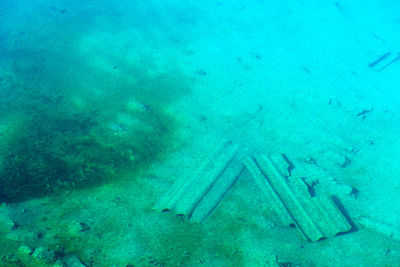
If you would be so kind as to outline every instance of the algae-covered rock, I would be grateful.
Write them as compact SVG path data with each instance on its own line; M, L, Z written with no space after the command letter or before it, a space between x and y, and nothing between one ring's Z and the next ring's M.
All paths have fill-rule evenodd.
M54 264L50 265L53 267L69 267L69 265L68 265L62 261L61 260L57 260Z
M13 254L7 255L1 255L0 253L0 266L9 267L17 267L22 266L20 261L17 256Z
M23 245L19 247L18 252L23 255L32 255L32 254L34 251L35 250L27 246Z
M85 267L85 266L76 256L72 255L67 255L63 258L63 262L67 265L65 266L72 267Z
M81 234L81 233L89 230L90 228L87 224L83 222L79 222L75 220L69 224L67 228L68 232L71 236L77 236Z
M54 263L56 259L55 254L54 252L47 248L43 247L36 248L32 255L33 258L35 262L40 263L45 263L49 264Z

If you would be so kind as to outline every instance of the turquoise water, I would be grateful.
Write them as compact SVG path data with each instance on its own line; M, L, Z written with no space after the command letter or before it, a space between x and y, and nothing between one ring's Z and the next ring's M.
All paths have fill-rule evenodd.
M400 266L400 167L400 107L399 103L400 65L400 3L396 1L155 1L97 1L1 0L0 5L0 204L0 266Z

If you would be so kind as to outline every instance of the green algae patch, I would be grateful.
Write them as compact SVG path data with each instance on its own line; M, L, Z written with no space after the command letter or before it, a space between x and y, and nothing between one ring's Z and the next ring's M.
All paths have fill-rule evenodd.
M6 108L1 108L0 113L4 116L2 134L7 138L2 138L0 142L1 157L0 162L0 200L13 202L46 196L58 191L90 187L120 179L124 173L129 172L137 175L152 164L165 158L176 146L179 141L176 132L179 125L178 119L169 113L168 108L173 100L188 92L186 78L175 70L169 75L167 70L151 76L144 70L140 72L137 65L133 75L127 70L115 74L104 72L90 66L81 66L81 70L66 74L65 84L60 83L65 72L59 71L54 73L55 77L50 77L47 70L37 71L36 76L42 76L47 79L31 79L31 75L26 76L17 71L8 84L2 86L1 91L10 92L8 101L3 98L3 102L12 103Z
M53 9L43 9L40 17L27 15L21 24L6 25L8 31L22 33L5 37L3 52L0 56L1 65L0 82L0 201L15 202L49 195L57 191L85 188L118 180L126 173L131 173L133 178L154 163L163 159L177 146L179 139L176 133L179 126L179 118L170 112L172 104L191 91L191 82L175 63L181 61L166 48L152 45L154 41L147 38L131 24L116 25L112 14L106 32L103 23L100 27L86 7L71 7L72 12L56 16ZM84 14L85 24L69 15Z

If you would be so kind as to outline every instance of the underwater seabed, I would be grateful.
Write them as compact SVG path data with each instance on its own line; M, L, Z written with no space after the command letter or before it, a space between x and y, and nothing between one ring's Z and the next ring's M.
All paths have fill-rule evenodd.
M263 138L252 138L253 131L230 136L233 141L223 141L222 135L207 134L205 124L214 125L216 118L185 120L180 121L179 138L175 137L176 147L168 149L168 156L153 162L141 170L117 169L117 179L103 181L85 186L69 186L48 192L49 196L0 205L0 232L5 237L0 240L3 266L338 266L345 262L347 267L360 262L358 253L369 253L378 264L390 261L391 250L376 252L376 248L369 244L396 249L394 241L399 239L399 232L394 227L367 217L356 217L353 205L359 199L356 190L314 163L318 161L321 166L342 166L349 164L345 157L333 152L328 155L310 158L294 158L285 154L273 153L275 147L269 147ZM119 111L111 123L105 120L104 127L113 134L108 139L112 145L114 135L120 137L129 134L129 126L141 123ZM260 125L259 109L255 109L235 123L256 131ZM150 110L138 101L129 100L126 106L128 110L140 113ZM319 200L333 194L339 201L332 203ZM135 159L128 153L129 166L134 166ZM325 224L324 226L309 224L310 220ZM273 154L269 159L259 153ZM386 261L380 260L381 254L386 255Z
M142 260L138 255L148 255L142 251L146 247L152 247L153 237L149 236L146 211L153 190L144 177L156 164L160 164L181 146L178 130L180 114L175 112L170 103L191 92L186 77L171 64L163 69L153 64L154 59L138 53L139 59L105 60L109 55L99 56L93 47L98 41L90 36L77 47L73 47L69 54L52 44L52 39L40 43L52 57L42 58L42 53L22 54L22 60L7 56L1 60L4 67L0 81L1 89L0 152L0 199L2 203L0 215L0 246L1 266L78 266L118 264ZM18 54L15 47L8 47L10 53ZM104 261L105 255L116 255ZM131 230L139 226L143 229ZM164 227L176 227L168 224Z
M9 199L0 206L0 249L2 266L339 266L345 262L347 266L360 263L359 252L380 263L391 263L399 234L395 227L370 217L356 216L359 192L340 177L335 177L325 171L329 167L347 169L353 148L348 150L346 156L331 150L322 154L315 152L312 157L293 157L293 153L284 153L286 159L275 164L277 169L267 167L265 175L258 176L269 163L260 164L258 154L276 155L278 149L260 136L255 138L253 132L260 132L260 120L265 119L258 107L243 115L242 119L226 126L227 129L237 129L236 125L246 126L244 132L231 135L230 142L224 143L225 134L210 134L209 127L224 121L225 117L195 116L191 119L169 115L186 107L188 99L170 106L161 114L153 110L158 106L145 104L133 98L128 100L116 110L105 115L100 112L83 118L98 118L91 121L83 121L53 113L54 119L45 118L47 123L40 123L39 132L31 131L15 141L15 133L6 139L8 132L26 133L26 127L37 124L19 124L24 114L10 117L2 124L3 146L28 143L37 139L38 145L28 144L36 153L43 152L40 143L52 144L45 147L59 160L72 164L71 170L83 170L74 176L53 176L72 180L51 180L48 187L40 180L34 184L39 191L31 191L30 183L2 193ZM313 206L312 213L305 216L297 212L319 198L309 198L315 196L334 195L339 201L329 205L328 213L323 208L325 204ZM137 135L149 136L150 147L159 148L150 155L141 153L144 142L136 143ZM73 154L73 161L69 152L59 151L58 141L71 143L79 147L80 154ZM46 164L50 158L42 156L34 159L43 161L42 165L30 167L35 170L41 170L48 177ZM314 229L322 226L306 223L314 219L327 222L322 234ZM85 114L85 105L80 97L73 96L73 103L78 103L80 115ZM267 180L271 172L284 174L281 183ZM21 157L33 157L25 148L25 154L16 150L10 160L17 160ZM49 135L55 129L66 129L62 136ZM255 157L245 165L257 164L257 168L245 166L242 160L248 157ZM167 122L165 128L153 128L160 121ZM337 226L337 218L344 220L348 222ZM265 187L262 183L277 183L271 187ZM391 249L377 251L376 247L386 247ZM24 192L23 199L17 197ZM87 158L94 161L89 165ZM279 198L283 202L273 202ZM277 174L276 181L282 178Z
M209 266L302 266L334 266L344 263L357 264L360 260L352 253L367 252L374 256L374 248L370 244L393 247L392 239L398 239L399 235L395 228L369 218L348 218L354 230L348 233L335 236L338 231L348 232L348 225L318 241L310 239L306 235L318 235L317 230L304 231L315 227L304 222L317 216L321 221L326 211L314 209L309 217L291 217L302 204L288 204L291 194L297 195L297 201L304 202L310 192L306 189L292 183L296 178L312 172L311 180L318 177L320 184L314 185L315 195L334 194L341 199L346 208L357 199L351 187L328 177L323 171L308 163L296 164L296 173L292 170L291 180L282 182L293 187L287 191L279 191L282 185L272 182L287 209L281 210L278 203L271 206L275 195L258 184L254 176L258 169L230 171L231 166L240 166L240 162L230 158L244 155L234 152L243 148L230 143L218 144L218 139L207 138L208 142L216 143L215 150L211 144L204 148L204 140L199 136L196 142L173 153L164 162L156 164L133 180L132 173L118 174L124 177L114 182L90 188L57 192L51 196L13 204L2 204L0 208L0 231L5 238L1 240L2 263L7 266ZM178 207L190 207L194 196L198 193L202 182L191 179L203 177L211 170L210 165L217 164L222 172L232 177L240 176L233 182L216 173L209 176L227 180L230 185L223 190L223 200L203 197L203 202L217 204L206 217L194 214L205 214L196 210L204 210L203 206L194 206L195 212L186 213ZM197 183L197 187L187 186L177 207L159 208L170 190L174 191L173 185L176 176L191 183ZM335 209L328 212L330 218L342 217ZM198 166L200 172L185 170L182 166ZM335 218L326 229L335 229L337 222ZM290 216L288 224L282 224L285 216ZM206 195L213 196L212 190L204 190ZM192 159L181 156L189 153L193 155ZM283 160L278 166L289 166ZM263 170L267 163L263 163L259 167ZM273 166L267 173L276 171ZM226 149L231 152L224 155ZM278 174L274 179L280 179ZM381 251L385 254L391 251Z
M400 64L397 35L399 20L394 8L387 14L365 1L361 3L289 1L210 1L204 4L197 1L81 1L77 4L54 0L20 1L0 0L0 267L39 266L47 267L112 266L122 267L229 266L315 267L324 266L398 266L400 261L399 166L400 152L397 87Z

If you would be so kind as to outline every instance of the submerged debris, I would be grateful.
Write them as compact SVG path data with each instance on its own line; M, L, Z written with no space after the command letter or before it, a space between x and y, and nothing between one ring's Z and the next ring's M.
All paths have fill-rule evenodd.
M376 233L381 234L387 237L397 241L400 241L400 230L399 228L380 221L364 216L360 216L357 220L359 224L366 228L376 232Z
M243 171L244 167L238 154L238 145L231 143L233 142L223 141L213 151L200 165L191 177L183 177L177 180L170 190L164 194L155 206L154 209L162 211L173 211L178 215L182 215L193 221L202 222L209 216L236 181Z
M385 70L388 67L394 63L400 60L400 52L399 52L396 54L392 54L391 52L387 52L379 57L377 59L367 65L371 68L373 68L378 72Z
M373 111L373 108L369 108L371 109L365 109L358 113L357 112L357 117L361 117L362 121L363 120L365 119L367 114Z
M338 233L342 233L350 231L352 227L332 198L333 197L322 195L312 195L313 188L307 185L302 178L295 175L290 172L291 163L281 155L274 155L269 157L262 155L253 158L249 157L245 159L245 165L264 194L269 204L278 216L280 223L286 226L295 225L304 238L312 242L318 241L323 238L335 237Z

